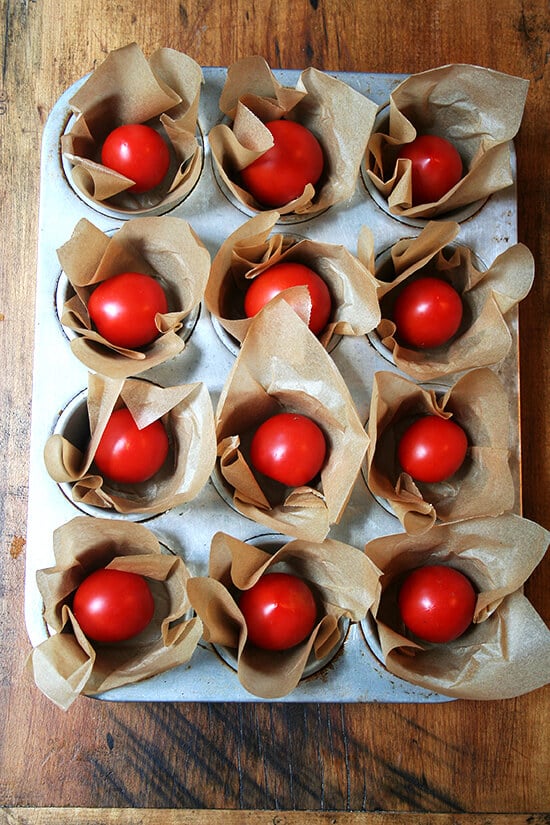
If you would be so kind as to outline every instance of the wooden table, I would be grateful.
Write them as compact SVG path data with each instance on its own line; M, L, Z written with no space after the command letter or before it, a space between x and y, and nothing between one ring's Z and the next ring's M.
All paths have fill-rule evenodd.
M0 822L19 823L186 823L371 823L407 821L414 823L543 822L550 805L548 746L550 728L548 687L513 700L486 703L461 701L439 705L159 704L114 704L82 699L64 714L40 694L23 668L30 648L23 620L23 589L39 179L39 147L43 125L57 98L72 82L98 65L110 50L135 40L147 55L162 44L186 52L202 65L228 65L241 56L261 52L272 67L412 73L449 62L477 63L531 80L523 124L516 142L519 186L519 236L536 257L536 282L520 312L524 515L550 528L550 351L548 335L550 168L548 149L549 37L550 11L547 0L371 0L217 1L134 0L133 4L103 0L20 2L3 1L3 67L0 88L2 247L0 262L0 418L1 566L2 720L0 730ZM546 621L550 621L550 559L548 555L527 584L527 595Z

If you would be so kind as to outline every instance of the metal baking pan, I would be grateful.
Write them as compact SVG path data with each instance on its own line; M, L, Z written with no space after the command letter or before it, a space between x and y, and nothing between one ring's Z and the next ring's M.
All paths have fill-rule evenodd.
M36 301L36 314L25 594L25 619L33 646L47 638L41 597L36 585L36 570L53 564L52 534L55 528L80 514L107 516L103 511L81 510L47 474L42 458L45 442L87 384L87 369L73 355L58 315L60 267L55 251L69 239L78 220L84 216L104 232L114 231L123 223L118 216L97 211L77 196L66 175L60 153L60 138L71 116L68 101L84 81L84 77L65 92L52 109L43 133ZM368 626L352 625L339 652L319 672L302 680L292 693L277 702L440 702L448 698L400 680L385 670L373 645L368 643ZM144 522L171 551L181 554L192 575L206 574L211 536L220 529L245 541L269 532L236 512L219 492L219 486L213 477L194 501ZM205 68L199 115L204 154L203 170L194 191L169 214L188 220L213 257L226 237L250 217L224 194L214 172L208 142L208 131L223 118L217 104L226 76L226 68ZM201 642L188 664L142 682L108 691L99 698L117 701L261 701L242 688L236 674L211 646ZM406 223L390 216L369 191L363 175L359 175L352 199L317 216L276 228L324 242L344 244L355 254L359 229L365 224L373 231L379 253L399 240L419 233L421 223ZM143 375L163 385L202 381L208 386L214 408L236 355L234 350L203 305L183 355ZM517 240L515 185L492 196L472 214L452 216L461 223L457 242L470 247L486 266ZM374 371L396 369L365 336L341 338L330 354L346 379L362 420L367 420ZM330 536L362 549L371 538L403 531L398 520L371 495L360 473L342 522L331 529ZM509 318L513 341L511 352L498 371L509 390L514 431L518 436L510 458L516 485L516 513L521 507L518 403L517 312ZM332 73L380 105L404 76L392 74ZM300 71L274 71L279 82L294 87Z

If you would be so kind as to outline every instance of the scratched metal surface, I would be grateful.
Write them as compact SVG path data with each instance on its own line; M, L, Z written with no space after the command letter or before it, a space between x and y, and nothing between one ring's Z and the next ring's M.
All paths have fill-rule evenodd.
M54 564L51 536L55 528L77 515L108 516L103 510L80 509L46 472L42 456L46 439L79 409L79 399L87 385L87 369L72 354L57 311L62 300L63 278L55 251L68 240L79 218L85 217L105 232L116 231L123 221L116 213L101 212L84 202L70 186L60 157L59 140L71 115L68 102L85 77L69 88L55 104L44 130L42 151L34 366L25 595L25 620L33 646L46 639L48 631L42 618L42 601L35 582L36 570ZM351 626L336 657L279 702L439 702L447 698L395 678L383 668L370 626L367 622ZM214 476L194 501L144 522L172 552L181 554L193 576L206 573L211 536L220 529L246 541L269 532L233 510ZM204 153L203 169L197 187L170 214L189 221L213 257L227 236L250 217L226 197L214 173L208 143L208 130L222 119L217 103L226 75L225 68L205 68L199 117ZM188 664L151 679L105 693L101 698L116 701L261 701L242 688L236 674L209 644L201 643ZM374 233L378 253L402 238L418 234L424 222L406 223L389 216L360 174L353 198L317 217L276 227L281 230L327 242L344 244L355 254L359 227L367 224ZM203 381L208 385L214 409L236 354L202 305L183 354L143 375L163 385ZM456 242L470 247L481 262L487 265L517 240L515 185L491 197L481 208L456 216L462 226ZM331 529L329 536L361 548L373 537L401 532L400 522L372 497L360 473L341 523ZM330 354L346 379L362 420L367 420L374 371L396 369L366 337L341 339ZM515 511L521 510L517 351L517 312L509 319L514 343L508 359L497 369L509 388L513 446L511 461L517 492ZM403 76L332 73L382 106ZM284 85L294 85L300 72L283 70L274 72Z

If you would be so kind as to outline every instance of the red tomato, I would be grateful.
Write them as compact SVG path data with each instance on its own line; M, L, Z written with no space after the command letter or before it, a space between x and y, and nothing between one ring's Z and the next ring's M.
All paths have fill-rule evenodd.
M128 409L122 407L112 412L99 443L94 458L95 463L101 474L112 481L125 484L134 484L148 480L161 468L168 454L169 446L168 434L160 418L140 430Z
M101 154L101 163L105 166L134 181L135 185L130 188L130 192L141 193L152 189L161 183L167 172L170 164L170 155L168 147L163 138L152 128L143 124L127 124L115 128L107 137L102 147Z
M315 185L321 176L324 165L323 151L317 139L307 128L296 122L285 120L276 120L264 123L274 138L274 145L241 171L242 181L245 187L260 204L270 207L280 207L301 196L307 183Z
M451 477L461 466L464 461L468 446L467 436L462 428L452 420L433 415L426 415L416 420L403 434L398 445L398 459L404 471L417 481L424 482L441 482Z
M398 337L406 344L423 349L435 348L446 343L456 334L462 321L463 309L462 299L456 290L444 280L436 277L421 277L405 285L397 298L393 312L393 319L396 325Z
M469 579L458 570L442 565L428 565L413 570L404 581L398 594L398 605L402 620L408 629L419 638L429 642L449 642L459 637L468 629L473 619L476 601L476 593Z
M238 604L246 622L249 641L258 647L269 650L286 650L300 643L311 634L317 618L317 609L314 597L310 588L303 580L291 574L274 572L263 575L252 587L241 594Z
M432 203L439 200L461 179L463 171L462 160L456 148L446 139L433 135L419 135L412 142L403 146L397 157L410 159L412 164L411 172L412 198L413 205Z
M245 295L244 307L247 317L253 317L272 299L285 290L291 287L304 285L308 288L311 300L311 312L308 326L315 334L319 334L326 326L330 316L332 305L329 289L323 279L308 267L300 263L288 262L283 262L270 267L252 280Z
M153 341L160 334L155 322L155 314L168 312L167 300L163 289L158 281L145 274L133 272L124 272L102 281L91 294L88 301L88 311L90 318L96 329L107 341L116 346L130 348L144 346Z
M262 423L255 432L251 444L250 456L253 466L263 474L290 487L297 487L310 482L321 469L326 456L326 440L320 427L311 419L303 415L294 413L281 413L273 416Z
M154 601L147 580L138 574L114 569L99 569L88 576L76 590L73 602L73 613L84 633L88 638L100 642L119 642L131 638L144 630L150 622L154 613Z

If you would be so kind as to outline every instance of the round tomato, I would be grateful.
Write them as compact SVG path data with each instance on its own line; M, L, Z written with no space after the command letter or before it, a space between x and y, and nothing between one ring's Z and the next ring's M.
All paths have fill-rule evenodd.
M435 348L448 342L457 332L461 324L463 313L462 299L456 290L444 280L436 277L421 277L405 285L396 300L393 312L393 319L397 329L397 335L404 343L422 349Z
M307 128L296 122L285 120L275 120L264 124L273 136L274 145L240 172L244 186L260 204L270 207L280 207L301 196L307 183L315 185L321 176L324 166L323 150L317 139Z
M416 481L432 483L444 481L452 476L463 464L468 446L467 436L462 428L452 420L433 415L425 415L410 425L401 437L398 444L398 459L402 469Z
M76 590L73 601L73 613L85 635L90 639L100 642L120 642L131 638L143 631L149 625L154 613L155 605L148 583L141 575L111 568L97 570L89 575Z
M169 446L168 434L160 418L140 430L129 410L124 406L112 412L101 437L94 458L95 464L102 475L114 482L126 484L134 484L148 480L161 468L168 454Z
M144 346L153 341L160 334L154 319L157 313L166 313L168 309L167 299L164 290L158 281L147 275L135 272L124 272L102 281L91 294L88 301L88 314L97 331L108 341L115 346L129 348Z
M432 203L438 201L461 179L463 171L462 161L459 153L452 143L443 138L433 135L419 135L411 142L403 146L397 157L409 159L411 163L411 173L412 199L413 205Z
M326 440L320 427L311 419L304 415L293 413L281 413L273 416L262 423L255 432L252 439L250 451L251 462L257 470L270 478L291 487L301 486L310 482L323 466L326 453Z
M269 267L252 280L245 295L244 307L247 317L253 317L273 298L290 287L306 285L308 289L311 301L311 311L308 326L315 334L319 334L325 327L329 319L332 307L330 292L324 280L312 270L303 264L291 262L283 262Z
M104 141L101 152L101 164L136 182L128 191L136 193L146 192L160 184L168 171L170 163L170 155L168 147L161 135L150 127L143 124L127 124L118 127L111 132Z
M405 579L400 589L398 597L398 607L405 626L417 637L428 642L449 642L459 637L469 628L473 619L476 601L476 593L470 580L458 570L444 565L428 565L413 570Z
M274 572L263 575L252 587L241 594L239 601L239 606L246 622L249 641L258 647L269 650L286 650L300 643L311 634L317 618L317 607L312 591L302 579L287 573Z

